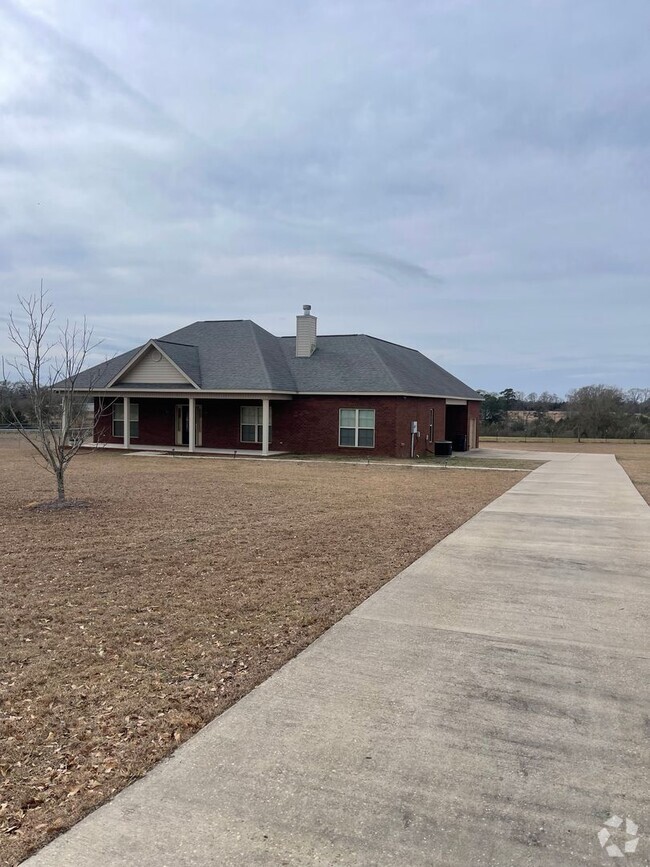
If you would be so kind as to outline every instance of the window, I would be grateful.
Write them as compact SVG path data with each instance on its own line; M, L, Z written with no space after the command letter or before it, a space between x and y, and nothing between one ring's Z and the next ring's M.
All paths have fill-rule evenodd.
M364 448L374 448L375 442L375 410L367 409L340 409L339 414L339 446L344 446Z
M432 408L429 412L428 440L430 442L434 442L434 411Z
M258 443L262 443L263 425L262 415L263 413L263 406L241 406L241 420L240 424L241 430L240 436L241 442ZM269 427L268 432L269 444L272 439L272 424L271 407L269 407Z
M112 416L112 435L117 438L124 438L124 405L121 400L113 405ZM130 402L130 438L139 438L139 407L138 403Z

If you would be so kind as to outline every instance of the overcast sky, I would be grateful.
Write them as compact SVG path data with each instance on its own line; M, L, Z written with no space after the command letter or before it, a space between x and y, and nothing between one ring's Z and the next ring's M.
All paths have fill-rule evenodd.
M35 291L42 276L61 318L87 315L109 356L198 319L250 318L277 334L291 334L302 303L311 303L322 333L367 333L418 348L476 388L563 392L595 381L630 386L650 386L650 171L650 0L317 0L0 0L0 352L7 352L5 321L17 295Z

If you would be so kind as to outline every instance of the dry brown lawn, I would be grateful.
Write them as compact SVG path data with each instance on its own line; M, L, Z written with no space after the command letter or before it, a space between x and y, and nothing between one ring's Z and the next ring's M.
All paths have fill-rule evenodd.
M483 443L481 447L488 448L528 451L545 451L610 454L614 454L646 501L650 504L650 443L579 443L575 442L561 443L555 443L539 441L527 443L504 441Z
M523 476L519 472L446 471L334 464L134 457L115 453L84 453L77 458L69 470L68 495L88 501L88 508L55 512L34 510L28 504L52 498L54 480L34 465L26 446L4 436L0 441L1 592L0 622L0 864L13 865L139 776L188 737L254 687L395 574Z

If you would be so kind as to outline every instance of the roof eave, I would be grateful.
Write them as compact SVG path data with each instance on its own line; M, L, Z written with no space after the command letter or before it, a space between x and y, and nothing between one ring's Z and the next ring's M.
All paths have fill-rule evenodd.
M421 393L397 391L365 391L355 392L346 390L344 391L315 391L311 392L303 391L297 392L298 396L327 396L392 397L426 398L437 399L450 399L472 401L476 402L485 400L481 397L477 397L464 395L425 393Z
M185 388L181 385L177 387L171 384L168 388L148 388L146 384L136 384L131 387L127 384L119 384L115 386L99 386L84 390L90 395L118 395L122 392L145 392L154 396L183 392L190 396L200 397L201 396L238 394L264 394L282 396L296 396L297 392L282 390L273 390L265 388L209 389L204 389L197 387Z
M205 389L197 387L184 389L183 387L151 388L137 384L132 387L124 384L115 386L98 386L82 390L89 395L100 394L117 394L121 391L147 393L154 395L185 392L189 395L198 396L241 394L264 394L282 396L308 397L315 396L354 397L390 397L463 400L477 402L483 402L484 398L464 395L424 393L393 391L335 391L331 390L305 391L276 390L267 388ZM55 388L55 392L65 390Z

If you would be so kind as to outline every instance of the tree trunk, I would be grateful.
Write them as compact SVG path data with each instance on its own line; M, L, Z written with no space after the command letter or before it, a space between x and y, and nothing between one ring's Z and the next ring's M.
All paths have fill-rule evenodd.
M62 469L58 468L56 472L57 488L57 497L59 502L65 501L64 478L64 474Z

